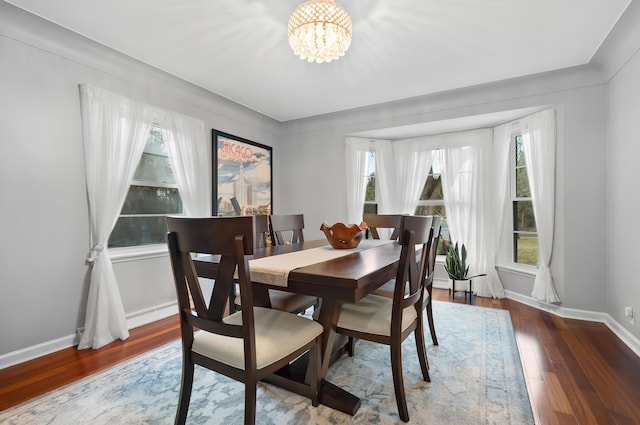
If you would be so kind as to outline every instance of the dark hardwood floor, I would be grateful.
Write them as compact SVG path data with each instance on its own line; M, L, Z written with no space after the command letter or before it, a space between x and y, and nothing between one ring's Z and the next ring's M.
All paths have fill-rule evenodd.
M614 335L604 324L560 318L509 299L472 298L472 303L480 306L510 310L535 419L537 425L640 424L640 358ZM132 330L130 339L112 343L102 349L78 351L71 348L5 369L0 370L0 411L128 359L179 337L178 321L175 316ZM464 295L459 292L452 301L446 290L434 289L434 299L444 301L465 302Z

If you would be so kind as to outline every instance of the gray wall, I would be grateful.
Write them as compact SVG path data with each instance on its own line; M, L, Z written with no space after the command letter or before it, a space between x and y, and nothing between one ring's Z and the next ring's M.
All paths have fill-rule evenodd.
M601 263L584 260L588 258L604 258L604 245L592 243L605 237L605 227L592 225L604 222L604 209L593 202L594 198L604 199L605 169L590 165L601 163L605 153L606 123L606 86L598 69L586 66L461 90L285 123L285 139L289 142L280 149L282 167L277 170L280 174L281 188L275 201L278 209L290 212L299 210L305 214L306 228L315 232L323 220L330 222L343 221L346 217L344 164L344 139L346 135L378 129L552 104L558 111L558 138L556 234L554 245L554 258L551 267L564 307L597 311L605 311L605 273ZM521 276L513 277L513 273L503 273L505 288L529 296L534 280L528 277L523 285Z
M87 40L0 1L0 180L2 187L0 254L0 355L61 338L67 340L84 322L87 288L85 259L89 248L88 219L78 84L88 83L121 93L157 106L202 119L208 132L214 128L269 145L278 146L278 122ZM130 314L175 301L175 296L168 258L164 256L143 260L119 262L114 265L126 312ZM211 150L210 133L207 133L207 150Z
M89 83L204 120L206 129L215 128L274 147L274 213L304 212L308 238L320 237L319 223L345 220L344 137L350 134L391 127L545 105L557 107L559 123L555 254L552 268L564 307L608 313L620 323L626 323L620 307L632 304L638 310L640 295L633 267L640 251L636 243L640 229L634 214L640 203L640 195L631 183L639 178L640 168L633 162L640 150L637 140L640 108L638 78L637 37L623 30L592 65L290 122L282 124L82 38L0 1L0 176L3 203L0 212L3 234L0 240L0 356L72 335L83 323L87 288L85 259L89 246L78 88L78 83ZM167 256L114 264L127 314L172 302L174 297ZM508 289L527 296L531 291L532 279L504 274ZM640 21L633 3L630 26ZM638 337L638 328L628 327Z
M605 219L603 226L606 230L606 285L606 311L636 337L640 339L640 321L637 317L633 326L624 315L624 307L634 307L636 314L640 313L640 277L638 277L637 267L640 260L640 222L639 218L640 202L640 191L637 186L640 181L640 168L638 164L640 157L640 56L640 3L632 2L619 24L614 30L594 59L605 68L609 79L607 108L608 126L606 153L606 166L607 172L605 204Z

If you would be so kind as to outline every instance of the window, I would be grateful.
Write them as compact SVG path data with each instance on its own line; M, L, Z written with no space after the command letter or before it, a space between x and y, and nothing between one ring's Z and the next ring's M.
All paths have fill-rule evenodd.
M181 214L183 210L182 203L171 167L169 162L168 151L162 136L162 130L154 125L151 130L119 217L109 239L108 247L113 248L155 244L164 244L167 229L165 217L170 214Z
M513 262L521 264L536 266L538 257L538 240L537 229L534 215L528 176L522 136L517 134L514 139L512 159L511 176L511 191L513 227Z
M442 180L440 176L441 164L441 152L437 149L428 176L419 199L418 205L415 211L414 215L438 215L442 217L441 226L441 237L439 242L437 255L445 255L448 248L449 238L449 233L447 224L442 185Z
M376 158L375 151L370 151L368 161L368 168L366 176L364 176L367 180L366 190L365 195L365 200L363 212L365 214L377 214L378 208L377 204L376 185L376 173L375 175L376 167Z

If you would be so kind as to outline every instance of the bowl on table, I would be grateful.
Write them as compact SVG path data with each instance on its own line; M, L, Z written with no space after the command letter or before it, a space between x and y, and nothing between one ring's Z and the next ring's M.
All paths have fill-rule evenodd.
M320 228L324 233L331 246L336 249L349 249L356 248L359 244L363 237L363 231L367 228L367 224L363 221L358 225L354 224L346 225L340 221L330 226L326 221L322 223Z

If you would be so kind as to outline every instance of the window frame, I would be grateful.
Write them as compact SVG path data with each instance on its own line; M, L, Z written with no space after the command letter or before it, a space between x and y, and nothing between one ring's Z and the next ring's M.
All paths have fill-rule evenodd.
M524 166L518 166L516 160L516 154L515 150L517 145L517 138L522 136L522 131L516 129L511 133L509 152L509 198L506 207L506 211L508 227L507 231L509 242L508 244L509 248L508 267L517 270L522 270L528 272L532 272L537 270L537 266L516 261L517 256L516 247L516 235L533 235L538 236L538 232L516 230L514 220L514 210L516 202L532 202L532 197L517 197L517 171L519 168L526 167L526 161Z
M164 257L168 255L168 248L166 243L158 243L156 244L147 244L126 246L114 247L108 247L107 250L113 263L132 261L142 259ZM165 217L170 215L175 216L180 216L184 215L184 206L177 183L156 182L147 180L140 180L132 179L127 190L127 194L132 186L139 186L157 188L165 188L176 189L180 198L181 212L160 214L156 213L144 214L122 214L122 206L117 219L132 217ZM153 129L159 129L163 138L163 143L167 143L164 139L164 134L166 130L163 126L157 123L153 123L149 130L149 137ZM170 153L167 149L167 158L169 158ZM142 159L142 154L138 163L137 167Z

